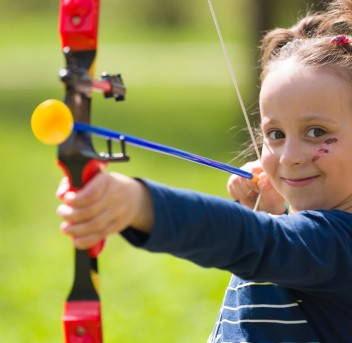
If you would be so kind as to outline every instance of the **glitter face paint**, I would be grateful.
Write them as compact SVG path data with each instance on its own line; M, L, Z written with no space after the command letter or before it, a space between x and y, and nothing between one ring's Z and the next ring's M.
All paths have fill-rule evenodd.
M337 143L337 138L329 138L325 140L323 144L317 151L315 156L313 157L312 162L316 162L318 160L322 157L326 156L329 152L328 146L332 144Z

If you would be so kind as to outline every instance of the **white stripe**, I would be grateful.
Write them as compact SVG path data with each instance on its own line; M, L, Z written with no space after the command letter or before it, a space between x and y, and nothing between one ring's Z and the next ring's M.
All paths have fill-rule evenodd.
M236 321L232 321L224 319L220 322L222 323L225 322L230 324L234 324L247 323L245 322L252 323L269 323L286 324L290 325L295 324L305 324L308 322L305 320L288 321L278 320L273 320L257 319L253 320L251 319L247 319Z
M268 286L273 285L271 286L275 286L277 285L270 282L264 282L260 283L256 282L247 282L249 283L245 283L235 286L237 287L228 287L227 290L234 291L236 291L241 288L252 286Z
M300 306L296 303L292 303L288 304L278 305L268 304L264 304L246 305L241 305L237 307L235 307L223 306L223 308L228 310L235 311L236 311L243 308L284 308L295 307Z

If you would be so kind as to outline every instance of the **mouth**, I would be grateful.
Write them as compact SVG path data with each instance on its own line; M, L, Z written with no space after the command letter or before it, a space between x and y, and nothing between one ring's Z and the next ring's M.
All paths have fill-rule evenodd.
M311 184L316 181L319 177L320 176L311 176L313 177L299 178L282 178L282 179L288 186L295 187L303 187Z

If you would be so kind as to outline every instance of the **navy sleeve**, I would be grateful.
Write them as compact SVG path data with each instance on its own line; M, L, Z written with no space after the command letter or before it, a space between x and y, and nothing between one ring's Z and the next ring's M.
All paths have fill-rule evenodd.
M284 286L307 291L325 291L338 292L351 290L352 280L351 266L352 260L352 215L341 211L306 211L291 215L273 216L263 212L255 212L233 201L194 192L167 187L148 181L144 181L152 195L155 212L155 224L151 236L138 233L130 227L122 233L132 244L150 251L167 253L186 259L204 267L212 267L229 271L244 279L256 281L270 281ZM336 283L337 278L346 279L345 283Z

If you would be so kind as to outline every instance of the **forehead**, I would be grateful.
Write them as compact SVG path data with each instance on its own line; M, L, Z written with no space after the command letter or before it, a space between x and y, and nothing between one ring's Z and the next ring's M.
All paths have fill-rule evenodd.
M344 122L346 127L352 125L352 91L351 86L330 67L303 67L294 63L280 63L270 70L263 81L260 96L260 108L261 126L276 122L294 127L298 122L302 123L311 120L308 118L324 118L329 121L333 121Z
M330 66L310 67L303 66L291 59L276 63L270 68L263 81L260 93L260 106L262 111L264 105L278 102L283 106L286 102L290 103L295 102L318 102L322 101L322 105L330 101L336 104L340 101L347 102L352 106L352 88L335 68Z

